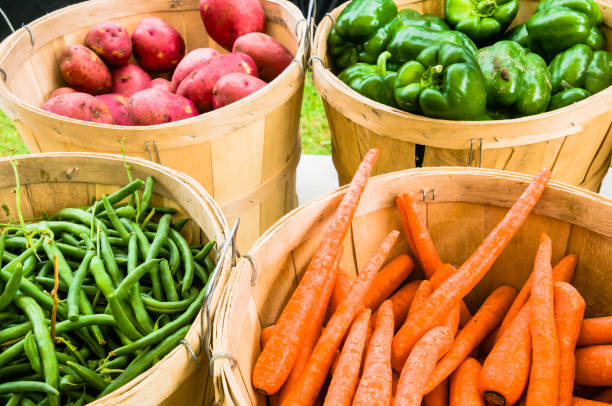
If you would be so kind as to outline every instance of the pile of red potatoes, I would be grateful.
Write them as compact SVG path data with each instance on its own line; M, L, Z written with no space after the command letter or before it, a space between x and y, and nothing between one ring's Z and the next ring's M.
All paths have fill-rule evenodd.
M158 17L143 18L130 35L124 27L114 22L107 22L96 25L85 36L84 45L74 44L67 46L59 56L60 72L67 86L56 89L42 106L44 110L76 119L99 123L122 125L155 125L181 120L223 107L247 96L261 88L276 77L291 63L293 56L284 46L265 33L266 16L258 0L200 0L200 11L208 35L229 52L222 54L213 48L197 48L185 55L185 43L178 31ZM138 64L128 62L133 53Z

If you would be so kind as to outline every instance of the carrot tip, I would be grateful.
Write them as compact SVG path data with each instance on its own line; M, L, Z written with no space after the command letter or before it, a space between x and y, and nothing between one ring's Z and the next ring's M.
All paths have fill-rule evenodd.
M485 394L485 399L488 405L489 404L501 406L504 406L506 403L505 399L502 395L492 391L486 391Z

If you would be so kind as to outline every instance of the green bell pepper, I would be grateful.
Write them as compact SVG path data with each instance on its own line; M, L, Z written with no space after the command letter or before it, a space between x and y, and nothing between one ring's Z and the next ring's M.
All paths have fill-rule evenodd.
M449 30L449 27L443 18L437 15L428 13L422 14L412 9L405 9L400 11L397 18L401 21L401 25L404 26L413 25L422 26L438 31L445 31Z
M546 111L551 97L551 76L545 61L539 56L526 50L517 43L510 41L499 41L493 45L479 50L476 57L482 71L486 85L487 107L492 110L507 109L513 112L515 116L523 116L536 114Z
M607 88L612 85L612 54L604 50L594 51L585 44L578 44L555 56L549 66L552 79L552 89L553 99L550 104L549 110L556 109L580 100Z
M448 22L452 28L468 35L477 44L487 44L492 42L499 38L506 30L518 12L519 4L518 0L447 0L445 6L445 15Z
M395 99L400 108L408 112L419 113L432 117L456 120L479 120L486 117L486 92L484 79L472 52L462 47L452 43L444 42L419 55L416 59L405 63L398 72L395 81L394 93Z
M364 63L358 63L347 68L338 76L340 80L359 93L375 101L394 107L396 106L393 94L393 88L397 74L396 72L388 71L386 67L387 61L390 56L390 52L383 52L378 58L377 65L372 65Z
M417 60L420 54L430 48L439 45L443 42L449 42L462 47L472 54L476 53L477 49L473 42L463 33L456 31L436 31L426 27L410 25L399 29L391 39L386 49L391 53L390 63L396 66L400 66L406 62L410 61Z
M328 37L328 52L331 57L332 63L337 70L342 70L358 61L358 52L357 45L361 44L367 41L377 34L377 32L395 19L397 15L397 8L393 0L352 0L338 17L335 25Z

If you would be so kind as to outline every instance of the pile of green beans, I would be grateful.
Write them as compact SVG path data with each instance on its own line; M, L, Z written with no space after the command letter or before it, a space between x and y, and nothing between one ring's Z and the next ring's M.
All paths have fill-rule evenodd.
M91 206L62 209L56 216L25 223L15 221L0 226L0 404L17 405L82 405L112 392L152 366L178 345L185 336L203 303L208 282L215 266L213 240L201 245L190 245L180 233L188 219L173 219L176 209L152 206L153 178L137 179L112 194L93 201ZM57 281L57 298L51 297ZM52 321L54 305L57 320Z

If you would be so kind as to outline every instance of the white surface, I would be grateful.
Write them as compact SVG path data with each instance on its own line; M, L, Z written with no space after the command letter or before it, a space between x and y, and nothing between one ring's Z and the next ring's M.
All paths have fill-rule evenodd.
M302 155L297 170L297 189L299 204L301 205L315 198L323 195L335 190L338 186L338 182L337 173L332 162L331 156L311 155ZM603 182L600 193L607 197L612 198L612 171L609 170Z

